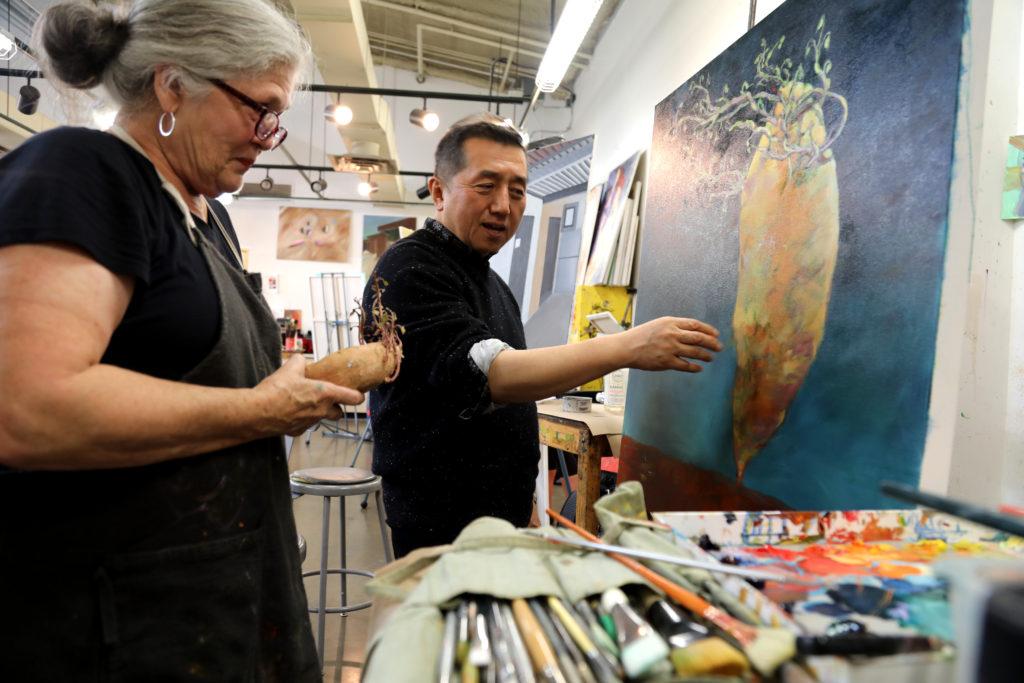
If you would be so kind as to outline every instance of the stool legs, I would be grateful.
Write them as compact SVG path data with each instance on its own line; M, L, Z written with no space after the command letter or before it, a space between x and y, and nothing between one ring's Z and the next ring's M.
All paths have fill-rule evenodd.
M323 671L326 606L326 591L327 587L326 580L328 572L329 523L330 515L330 496L323 496L323 505L319 583L319 595L317 620L317 651L321 671Z
M346 502L346 497L339 497L340 527L340 567L342 571L339 573L340 579L340 593L341 605L347 605L347 572L343 570L347 569L346 526L345 514ZM342 617L346 617L348 612L342 612ZM342 651L343 649L343 639L342 641Z

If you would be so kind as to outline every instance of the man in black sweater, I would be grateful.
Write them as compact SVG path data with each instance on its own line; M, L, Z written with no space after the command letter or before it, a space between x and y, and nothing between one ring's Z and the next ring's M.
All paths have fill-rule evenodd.
M397 380L369 393L374 435L373 471L383 477L384 500L396 558L420 547L450 543L467 523L484 514L503 518L518 526L526 526L531 516L533 483L538 469L538 425L534 401L565 391L620 367L697 372L721 347L716 329L700 321L684 318L659 318L623 333L575 344L527 350L519 308L508 286L490 268L487 260L514 236L526 206L527 161L519 132L494 115L480 115L458 122L444 135L435 153L435 175L427 182L437 213L421 230L393 245L379 261L363 295L367 316L375 277L386 282L382 303L394 311L401 326L405 357Z

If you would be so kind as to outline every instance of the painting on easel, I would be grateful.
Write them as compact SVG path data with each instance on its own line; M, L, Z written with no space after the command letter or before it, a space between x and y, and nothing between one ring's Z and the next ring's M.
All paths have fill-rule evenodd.
M1002 203L1001 218L1007 220L1016 220L1024 218L1024 176L1022 169L1024 165L1024 135L1014 135L1009 138L1008 152L1002 197Z
M703 319L720 329L725 349L701 374L631 373L621 475L643 481L652 509L780 509L876 508L897 506L877 490L880 478L918 484L926 434L946 236L965 3L947 2L942 13L912 0L789 0L657 106L648 180L647 227L642 239L637 321L673 315Z

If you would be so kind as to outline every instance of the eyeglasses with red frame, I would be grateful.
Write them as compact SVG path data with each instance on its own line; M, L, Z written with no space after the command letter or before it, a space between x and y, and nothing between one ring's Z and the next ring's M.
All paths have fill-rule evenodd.
M275 112L234 88L217 79L207 79L215 86L232 96L258 113L259 117L254 128L255 136L261 141L272 140L271 150L275 149L283 143L287 136L287 129L280 125L280 112Z

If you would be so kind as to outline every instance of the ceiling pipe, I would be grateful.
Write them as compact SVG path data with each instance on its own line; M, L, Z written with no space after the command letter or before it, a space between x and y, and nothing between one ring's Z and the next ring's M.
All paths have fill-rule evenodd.
M289 164L264 164L256 163L251 168L271 170L293 170L301 173L305 172L328 173L348 173L348 172L338 171L330 166L324 166L306 165L297 163ZM421 177L428 178L433 176L433 172L398 171L395 173L380 172L374 171L372 175L391 175Z
M322 92L342 94L358 94L388 96L408 97L418 99L426 98L431 99L488 102L510 104L521 104L527 101L527 97L477 95L473 94L436 91L426 91L386 88L377 88L357 86L345 86L325 84L307 84L299 89L311 92ZM0 76L8 76L22 78L46 78L41 71L29 70L0 68Z
M442 67L442 71L434 70L435 75L443 77L445 73L452 71L477 75L485 78L489 75L487 70L483 68L474 68L469 60L464 60L464 63L455 63L436 57L425 55L423 60L428 64ZM405 59L411 63L415 63L416 54L413 48L402 45L395 42L385 43L375 39L371 39L371 47L375 52L384 55L390 55ZM525 70L521 70L522 75L530 75ZM410 71L415 70L413 66Z
M547 41L536 40L486 28L474 23L446 16L441 13L444 7L433 3L419 2L419 6L427 9L411 7L384 0L362 0L364 5L368 5L391 9L434 21L454 25L480 33L494 36L507 42L500 46L504 48L511 44L525 44L544 49L549 45ZM577 57L590 61L593 55L584 53L577 53Z
M426 77L422 59L423 49L423 31L429 31L451 37L501 49L514 50L517 54L543 59L544 53L513 46L507 44L458 33L454 31L421 24L417 24L416 28L417 44L417 82L423 83ZM588 65L574 58L569 65L582 70Z
M322 84L307 84L302 89L312 92L323 92L343 94L359 94L406 97L418 99L426 98L431 99L501 103L508 104L522 104L527 101L527 97L504 96L436 91L426 91L403 89L364 87L360 86L345 86Z

